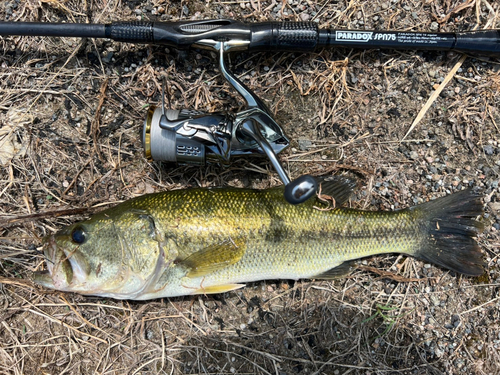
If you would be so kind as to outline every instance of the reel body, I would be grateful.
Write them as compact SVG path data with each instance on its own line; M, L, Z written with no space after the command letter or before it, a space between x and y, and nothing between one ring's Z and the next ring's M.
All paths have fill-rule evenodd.
M172 162L181 164L202 165L211 162L222 164L229 164L232 157L258 155L265 154L252 136L245 135L241 128L246 121L255 121L259 123L262 135L270 145L274 153L278 154L289 145L289 140L283 133L282 129L265 113L258 110L249 110L241 112L236 115L222 112L206 113L186 109L180 110L164 110L160 107L150 106L143 128L143 143L146 157L153 160Z

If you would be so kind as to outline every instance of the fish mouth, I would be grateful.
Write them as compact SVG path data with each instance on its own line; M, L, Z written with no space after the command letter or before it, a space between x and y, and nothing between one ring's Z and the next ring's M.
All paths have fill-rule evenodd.
M34 275L34 281L43 286L53 289L63 290L69 286L73 279L73 269L68 256L57 245L56 240L54 235L44 237L43 242L44 251L43 251L46 261L47 270L35 272Z

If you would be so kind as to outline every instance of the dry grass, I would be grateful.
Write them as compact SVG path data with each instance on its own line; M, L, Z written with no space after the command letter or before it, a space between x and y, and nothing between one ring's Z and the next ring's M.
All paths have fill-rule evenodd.
M231 62L234 71L267 102L294 143L282 156L293 178L305 173L326 175L345 170L359 177L361 187L352 205L372 209L398 209L474 184L485 192L487 229L479 239L489 266L488 273L477 279L461 277L411 259L394 256L370 258L348 278L331 282L263 282L223 295L130 302L91 298L43 290L29 282L30 273L44 265L38 249L42 237L98 208L145 193L189 186L237 186L270 187L280 182L263 160L237 160L227 170L213 165L202 168L150 164L142 156L139 133L148 103L159 103L162 77L168 78L172 106L205 110L238 109L243 103L221 79L211 54L200 51L178 52L155 46L129 45L100 40L10 37L0 39L0 316L0 374L297 374L495 374L500 366L499 232L491 224L499 223L500 87L499 59L467 57L407 137L401 142L424 104L461 58L453 53L327 50L312 54L276 54L234 55ZM312 17L321 27L388 28L403 30L427 30L437 20L441 31L469 29L471 25L500 27L498 3L481 0L376 1L296 2L316 9ZM134 9L163 9L166 19L212 18L223 8L225 16L249 21L300 20L300 12L291 2L250 0L197 2L135 1L29 1L16 3L14 20L101 22L138 18ZM3 20L6 16L8 0L0 8ZM188 18L181 13L184 5L190 9ZM139 17L154 18L150 10ZM272 10L282 4L280 13Z

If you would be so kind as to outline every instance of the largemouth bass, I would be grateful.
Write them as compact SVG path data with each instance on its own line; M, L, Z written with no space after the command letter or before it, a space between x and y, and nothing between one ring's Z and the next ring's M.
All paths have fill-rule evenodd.
M48 271L36 273L35 282L53 289L114 298L139 300L186 295L227 292L241 287L248 282L267 279L330 279L347 273L352 260L377 254L390 253L406 254L467 275L479 275L483 273L482 253L473 237L479 233L482 224L475 218L483 212L480 197L466 190L407 209L388 212L363 211L339 207L347 201L355 184L347 178L336 178L321 183L318 197L295 207L283 199L283 189L254 190L227 188L176 190L137 197L97 214L88 220L71 225L44 239L44 251Z

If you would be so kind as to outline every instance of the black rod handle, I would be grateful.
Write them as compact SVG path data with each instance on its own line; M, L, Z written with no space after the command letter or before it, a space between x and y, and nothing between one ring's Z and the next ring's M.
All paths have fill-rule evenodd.
M153 23L149 22L133 21L128 22L115 22L111 24L107 24L105 27L106 37L112 39L116 41L132 43L155 43L154 34Z

